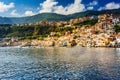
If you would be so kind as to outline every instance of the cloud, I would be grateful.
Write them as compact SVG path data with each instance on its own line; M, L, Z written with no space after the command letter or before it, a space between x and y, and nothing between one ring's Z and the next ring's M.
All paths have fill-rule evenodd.
M90 2L87 6L87 10L93 10L94 8L98 3L97 1L92 1L94 2Z
M111 2L107 4L106 3L105 7L101 7L97 10L101 10L112 9L119 9L120 7L120 3Z
M66 10L66 14L72 14L77 12L81 12L85 10L85 5L81 3L83 1L81 0L75 0L73 4L70 5L65 8Z
M25 14L26 16L30 16L35 15L32 11L26 11Z
M43 8L40 10L40 13L51 12L52 12L53 8L59 3L57 2L56 2L53 0L47 0L45 1L39 5Z
M106 9L103 7L101 7L97 10L100 11Z
M95 7L91 6L86 9L88 10L93 10L94 8Z
M54 0L45 0L44 2L39 5L42 7L40 11L38 12L43 13L47 12L52 13L50 12L55 13L68 15L66 14L72 14L77 12L81 12L85 10L85 5L81 3L83 1L81 0L74 0L74 3L70 4L69 5L64 7L61 5L58 6L58 2L57 2Z
M10 10L8 9L14 8L14 3L12 3L8 4L8 5L3 2L0 2L0 12L4 12Z
M16 10L14 10L10 13L12 16L16 16L17 17L21 15L17 13Z
M93 1L92 3L91 1L89 5L91 6L95 6L99 3L97 1Z
M14 10L9 14L15 17L19 17L26 16L30 16L35 15L33 12L28 10L27 12L26 10L24 14L20 14L16 12L18 11Z
M116 9L120 8L120 3L111 2L111 3L106 4L105 9Z

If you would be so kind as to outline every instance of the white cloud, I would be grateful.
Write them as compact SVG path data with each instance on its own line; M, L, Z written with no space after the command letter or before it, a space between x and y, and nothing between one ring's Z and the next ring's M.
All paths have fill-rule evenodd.
M120 4L118 3L112 2L107 4L106 3L105 9L116 9L120 8Z
M54 8L54 13L63 14L67 14L66 9L62 6L58 6Z
M26 11L25 14L26 16L30 16L35 15L32 11Z
M93 10L96 5L98 5L98 2L96 1L92 1L94 2L90 2L87 6L87 10Z
M72 14L77 12L81 12L85 10L85 5L81 3L83 1L81 0L75 0L74 3L66 7L66 14Z
M100 11L106 9L103 7L101 7L97 10Z
M116 9L120 8L120 3L111 2L107 4L106 3L105 7L101 7L97 10L101 10L110 9Z
M4 12L10 10L8 9L14 8L14 3L12 3L8 4L8 5L3 2L0 2L0 12Z
M91 6L95 6L99 3L97 1L93 1L92 3L91 1L89 5Z
M45 1L39 5L43 8L40 10L40 13L51 12L52 12L53 8L59 3L57 2L56 2L53 0L47 0Z
M12 16L16 16L17 17L21 15L17 13L16 10L14 10L10 13Z
M94 8L95 7L91 6L86 9L88 10L93 10Z
M58 2L57 2L54 0L45 0L44 2L39 5L42 7L40 11L38 12L43 13L47 12L52 13L50 12L55 13L68 15L66 14L72 14L77 12L81 12L85 10L85 5L81 3L83 1L81 0L74 0L74 3L70 4L69 5L64 7L61 5L58 6Z

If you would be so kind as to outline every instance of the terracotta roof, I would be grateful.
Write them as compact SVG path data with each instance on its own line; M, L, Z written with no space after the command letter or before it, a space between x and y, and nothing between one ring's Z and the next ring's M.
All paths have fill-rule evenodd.
M116 37L120 37L120 33L116 35Z

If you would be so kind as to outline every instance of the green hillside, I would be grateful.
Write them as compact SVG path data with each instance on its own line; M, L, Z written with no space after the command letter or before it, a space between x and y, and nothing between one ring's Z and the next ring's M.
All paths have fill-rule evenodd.
M96 11L87 11L73 14L69 15L63 15L52 13L45 13L39 14L32 16L26 17L14 18L4 17L0 17L0 24L16 24L19 23L17 24L26 23L32 23L37 22L42 20L47 21L63 21L70 20L70 19L82 17L86 15L90 16L94 15L98 16L97 15L108 13L109 14L120 14L120 9L113 9L115 10L110 10Z

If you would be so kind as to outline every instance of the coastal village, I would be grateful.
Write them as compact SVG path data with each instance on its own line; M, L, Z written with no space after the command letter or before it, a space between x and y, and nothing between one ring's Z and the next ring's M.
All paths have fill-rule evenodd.
M119 25L120 27L120 18L119 16L115 16L111 14L101 14L103 15L95 16L90 16L92 17L86 16L82 18L72 19L68 21L52 22L45 21L41 21L36 23L35 24L46 25L57 26L64 29L64 28L69 27L73 28L73 30L72 31L68 31L63 34L62 34L58 32L52 32L46 37L42 40L37 40L37 39L29 41L21 40L18 39L20 38L12 38L9 42L3 41L0 42L0 46L17 46L24 47L29 46L50 47L70 47L74 46L87 47L120 47L120 33L116 33L114 27L115 25ZM98 22L94 25L81 25L83 26L77 25L73 25L75 24L86 21L90 20L93 19L98 19ZM16 24L13 25L21 26L25 25L29 26L34 24ZM55 36L58 35L60 36Z

